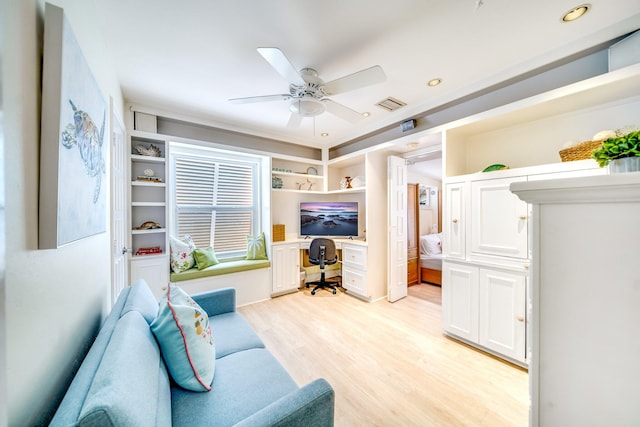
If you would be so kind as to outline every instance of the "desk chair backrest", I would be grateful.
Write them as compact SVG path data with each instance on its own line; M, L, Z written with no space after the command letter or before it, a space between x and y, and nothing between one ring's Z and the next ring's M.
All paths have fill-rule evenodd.
M322 268L326 265L336 264L338 258L335 243L332 239L324 238L315 238L311 243L309 250L309 262L313 264L318 265Z

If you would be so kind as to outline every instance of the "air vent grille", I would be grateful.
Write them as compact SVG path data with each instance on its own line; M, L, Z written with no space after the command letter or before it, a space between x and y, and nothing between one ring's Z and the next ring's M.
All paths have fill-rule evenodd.
M389 97L375 104L377 106L387 111L394 111L398 109L407 105L407 104L397 99L392 97Z

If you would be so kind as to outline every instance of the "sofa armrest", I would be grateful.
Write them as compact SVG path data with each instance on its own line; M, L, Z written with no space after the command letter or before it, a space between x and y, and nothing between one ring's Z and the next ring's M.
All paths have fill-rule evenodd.
M304 425L306 427L332 427L334 423L335 392L327 381L321 378L315 380L294 392L283 397L235 425L237 427L261 427L265 426L292 427Z
M198 303L205 311L209 317L217 315L236 311L236 293L234 288L224 288L191 295L194 301Z

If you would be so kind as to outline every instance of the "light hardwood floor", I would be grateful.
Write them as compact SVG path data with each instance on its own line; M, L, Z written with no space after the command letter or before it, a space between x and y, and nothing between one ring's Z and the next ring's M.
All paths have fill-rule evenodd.
M442 335L440 305L411 295L395 303L384 301L368 303L341 292L334 296L322 290L313 296L306 290L237 309L255 329L267 347L300 385L322 376L330 382L336 393L335 426L526 426L528 422L528 380L526 371Z

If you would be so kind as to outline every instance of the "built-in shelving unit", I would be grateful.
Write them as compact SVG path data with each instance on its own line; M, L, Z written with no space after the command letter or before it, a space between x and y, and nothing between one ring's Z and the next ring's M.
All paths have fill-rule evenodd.
M567 142L590 140L598 131L620 129L630 126L640 126L637 112L640 108L640 63L489 110L445 125L445 140L443 146L446 153L445 178L477 172L489 165L499 163L508 165L513 168L550 164L560 162L559 151Z
M130 278L132 282L139 278L144 278L154 289L166 285L168 278L169 263L168 259L167 212L167 188L166 179L168 175L167 164L168 143L157 135L139 131L130 131L130 152L129 156L130 174L129 203L130 208L129 223L129 246L131 250L130 269ZM155 155L145 155L139 154L137 147L151 148L152 146L158 149ZM158 224L159 228L140 228L144 223L153 222Z

